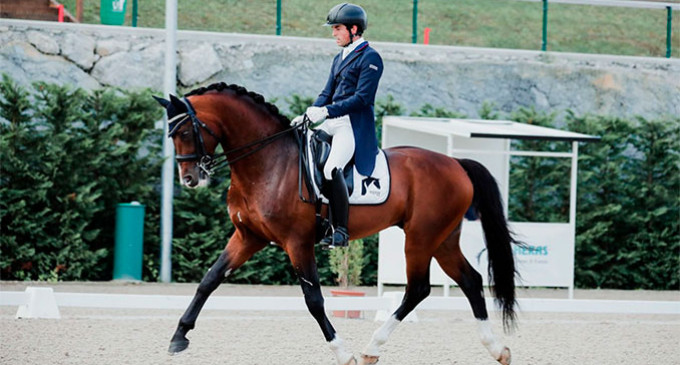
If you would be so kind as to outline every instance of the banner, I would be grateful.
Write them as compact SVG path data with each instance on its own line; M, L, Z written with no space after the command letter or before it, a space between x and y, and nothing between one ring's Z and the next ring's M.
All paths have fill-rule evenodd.
M516 267L521 277L515 281L518 286L561 287L570 287L573 281L574 257L574 230L568 223L511 223L510 228L518 240L524 242L524 246L512 246ZM379 241L378 284L406 284L404 248L404 232L395 226L381 232ZM481 222L464 221L461 237L461 250L472 266L483 276L485 285L488 284L488 260ZM431 284L436 285L454 284L452 280L444 274L437 262L433 259L430 272Z

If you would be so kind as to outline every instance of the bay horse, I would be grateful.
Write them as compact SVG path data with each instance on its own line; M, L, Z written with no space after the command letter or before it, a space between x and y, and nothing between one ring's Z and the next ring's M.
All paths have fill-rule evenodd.
M355 205L350 208L349 229L351 240L371 235L395 224L404 230L407 284L401 305L374 334L358 359L348 350L326 315L315 259L316 229L314 205L302 201L298 195L299 145L290 121L260 95L247 91L244 87L219 83L191 91L182 100L170 94L170 100L155 98L165 107L169 123L169 134L176 149L180 183L189 188L205 185L217 163L214 153L220 143L227 163L231 166L231 184L227 196L228 211L235 230L223 251L201 281L193 299L181 318L171 341L169 353L178 353L188 348L187 332L194 328L197 317L208 297L226 277L271 242L281 246L289 257L299 280L308 310L317 322L339 365L378 363L381 347L402 320L430 293L429 268L433 257L445 272L458 284L469 301L478 325L481 342L500 364L511 364L510 351L492 331L484 299L482 278L463 256L459 243L463 215L472 205L481 217L489 259L489 278L496 301L502 312L504 330L513 326L515 318L515 268L511 246L515 241L508 229L497 184L486 168L473 160L457 159L416 147L398 147L385 150L391 176L391 192L388 199L380 205Z

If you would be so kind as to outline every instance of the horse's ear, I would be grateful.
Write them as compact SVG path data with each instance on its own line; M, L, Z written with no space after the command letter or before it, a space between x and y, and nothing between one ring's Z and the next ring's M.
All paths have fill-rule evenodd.
M185 104L180 99L175 96L171 94L170 95L170 100L171 104L175 107L175 110L185 112L187 111L187 108Z
M167 108L168 105L170 105L170 101L166 99L152 95L152 96L159 104L165 108Z

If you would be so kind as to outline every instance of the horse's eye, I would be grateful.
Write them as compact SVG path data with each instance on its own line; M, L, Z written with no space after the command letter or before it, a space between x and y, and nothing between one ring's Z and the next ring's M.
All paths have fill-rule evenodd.
M188 137L190 135L190 131L188 130L184 130L186 131L183 131L180 133L181 137Z

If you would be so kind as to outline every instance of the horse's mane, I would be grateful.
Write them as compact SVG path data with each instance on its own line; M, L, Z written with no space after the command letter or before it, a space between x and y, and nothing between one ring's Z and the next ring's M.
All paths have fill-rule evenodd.
M234 84L227 84L223 82L218 83L214 83L206 87L201 87L193 90L186 94L186 97L194 95L201 95L211 91L215 91L219 93L223 92L225 89L231 91L240 96L247 96L258 105L264 107L269 113L275 117L284 125L289 126L290 122L289 118L285 116L279 111L278 107L271 103L267 102L263 96L254 92L249 91L244 87Z

